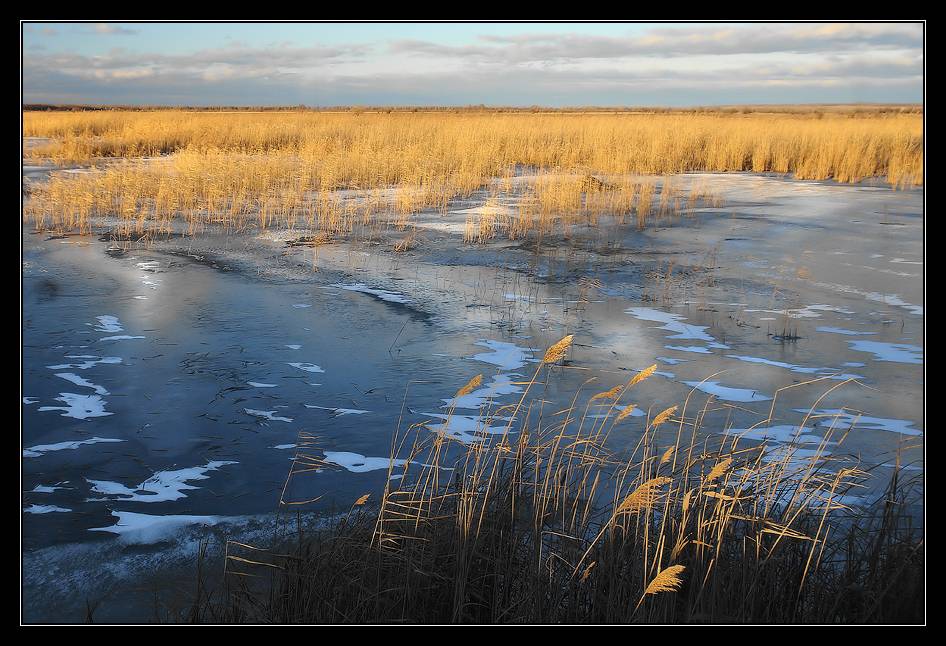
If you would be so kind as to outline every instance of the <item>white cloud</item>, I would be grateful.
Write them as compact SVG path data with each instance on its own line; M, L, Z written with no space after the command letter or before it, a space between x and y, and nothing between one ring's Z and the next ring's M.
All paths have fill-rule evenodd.
M670 25L623 38L585 33L484 35L469 44L450 45L424 40L337 44L273 42L261 47L233 40L222 46L179 55L117 48L97 56L33 51L24 56L24 93L26 102L89 102L282 104L409 103L524 105L543 103L555 105L617 105L767 102L919 101L922 96L922 24L858 24ZM103 24L112 33L120 26Z

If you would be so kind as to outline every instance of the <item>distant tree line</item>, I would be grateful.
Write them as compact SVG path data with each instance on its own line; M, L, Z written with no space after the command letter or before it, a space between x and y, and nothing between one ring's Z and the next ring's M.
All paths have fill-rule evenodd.
M637 106L584 106L552 107L535 105L526 107L516 106L488 106L483 104L462 106L358 106L309 106L302 104L291 106L207 106L119 105L59 104L23 104L23 111L158 111L177 110L207 112L344 112L361 113L365 112L486 113L637 113L664 114L678 113L731 114L770 113L803 114L846 114L852 116L889 113L898 114L922 114L924 108L918 104L810 104L693 106L685 107Z

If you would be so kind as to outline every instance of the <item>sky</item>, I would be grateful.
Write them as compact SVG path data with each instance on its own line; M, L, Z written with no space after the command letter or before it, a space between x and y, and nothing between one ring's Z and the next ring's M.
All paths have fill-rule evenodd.
M22 74L24 103L128 104L133 105L334 105L681 106L776 103L918 103L923 101L923 25L919 23L436 23L61 23L23 22L22 27Z

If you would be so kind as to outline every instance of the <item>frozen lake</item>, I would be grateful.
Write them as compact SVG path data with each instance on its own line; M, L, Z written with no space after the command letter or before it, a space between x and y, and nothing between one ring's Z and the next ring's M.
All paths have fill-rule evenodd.
M428 212L413 216L423 242L406 254L369 241L325 245L317 251L284 243L305 232L174 237L143 246L93 235L50 236L24 225L22 463L25 620L82 620L86 599L101 599L104 615L150 618L148 592L123 593L146 572L189 568L199 536L264 537L272 533L276 511L296 506L316 517L347 510L358 497L383 489L395 430L421 421L463 443L477 442L506 420L481 418L482 409L514 403L546 347L566 334L576 335L569 362L541 395L565 406L581 386L587 396L626 382L635 372L657 363L657 373L631 393L641 412L610 438L616 452L634 448L649 412L685 403L696 411L713 395L702 428L715 437L745 429L745 442L815 444L829 428L851 431L830 452L860 460L882 484L900 448L905 465L922 473L924 323L922 193L735 174L704 175L724 197L722 206L668 219L642 232L610 222L537 246L499 239L477 248L462 243L463 210L482 202L461 203L445 216ZM290 477L298 451L324 459L323 467ZM481 387L453 402L455 391L477 373L484 374ZM457 412L444 428L449 405Z

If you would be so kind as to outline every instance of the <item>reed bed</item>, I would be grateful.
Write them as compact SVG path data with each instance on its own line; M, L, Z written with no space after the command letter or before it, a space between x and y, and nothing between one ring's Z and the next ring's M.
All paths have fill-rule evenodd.
M831 442L843 442L844 432L829 428L813 455L795 452L795 445L759 446L728 434L709 435L701 426L709 405L693 409L690 402L648 413L642 438L631 452L612 453L606 440L625 429L634 407L634 388L654 372L654 366L609 390L578 392L565 410L545 410L544 385L568 355L572 340L569 336L549 348L517 403L487 412L493 428L476 442L460 444L446 432L421 423L397 432L392 449L389 480L379 502L371 508L368 495L355 500L350 512L328 530L298 537L276 550L231 542L227 554L227 592L223 601L196 603L190 620L281 622L684 623L911 623L924 621L923 530L912 525L908 505L916 500L916 482L905 481L897 468L879 501L870 508L851 508L847 496L863 485L868 473L854 461L831 458L823 449ZM481 383L478 375L457 393L461 397Z
M94 165L95 172L59 174L31 189L25 213L41 227L88 229L93 216L118 216L127 225L162 227L181 217L193 226L221 222L234 228L301 224L333 234L349 233L356 224L392 216L402 229L412 214L429 208L444 213L453 199L467 198L498 179L509 190L517 174L533 173L539 176L523 199L525 223L505 228L518 237L534 222L546 232L580 217L586 223L606 212L635 219L643 227L653 207L664 213L682 208L685 196L668 191L650 192L649 182L631 177L684 173L743 171L791 174L800 179L832 179L845 183L880 177L896 188L923 183L922 115L879 112L859 119L832 113L817 119L790 114L478 113L343 113L85 112L24 112L24 137L48 138L48 143L28 146L23 154L63 165Z

